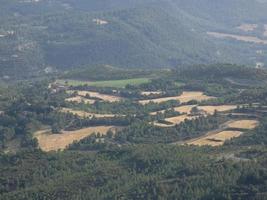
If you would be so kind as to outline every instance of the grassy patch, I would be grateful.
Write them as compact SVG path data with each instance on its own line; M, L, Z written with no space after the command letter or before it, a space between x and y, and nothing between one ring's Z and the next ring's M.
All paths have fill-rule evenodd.
M63 84L66 83L69 85L76 86L82 85L86 84L90 86L103 87L113 87L122 88L129 84L132 85L139 85L141 84L150 82L150 79L148 78L136 78L134 79L128 79L118 80L100 81L88 81L70 80L58 80L58 82Z

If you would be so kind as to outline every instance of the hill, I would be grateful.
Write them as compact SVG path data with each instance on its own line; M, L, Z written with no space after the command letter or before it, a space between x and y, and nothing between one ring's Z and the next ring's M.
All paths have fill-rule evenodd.
M223 4L218 0L187 0L147 0L143 1L137 0L110 0L102 1L92 0L88 1L82 0L75 1L67 0L50 0L30 1L20 0L10 1L4 0L0 9L1 16L0 43L0 63L1 71L0 76L9 76L13 78L34 76L39 74L71 69L86 65L110 65L127 68L151 68L174 67L182 65L205 64L223 62L254 65L263 66L267 61L266 54L267 46L264 42L267 38L264 34L264 28L267 23L267 17L265 13L267 4L259 1L225 0ZM258 26L251 31L246 31L237 27L251 26L252 23Z

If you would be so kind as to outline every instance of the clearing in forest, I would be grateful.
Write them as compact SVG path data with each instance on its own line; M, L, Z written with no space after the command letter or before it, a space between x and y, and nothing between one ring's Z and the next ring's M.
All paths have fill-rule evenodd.
M75 110L68 108L63 108L59 111L66 113L71 113L78 116L82 118L90 118L94 117L97 118L113 118L117 116L113 114L97 114L83 111L79 110Z
M192 145L203 146L207 145L212 146L219 146L223 145L226 140L230 140L230 139L238 137L242 135L244 133L240 131L221 131L221 132L213 134L214 135L208 135L194 140L190 140L190 141L185 143L185 144Z
M228 125L229 128L246 129L250 129L250 130L255 128L259 125L259 121L257 120L237 120L239 121L235 121L229 124Z
M69 145L76 141L79 141L93 134L94 133L99 133L103 135L105 135L108 131L109 130L114 130L118 127L112 126L98 126L94 127L91 127L78 130L74 131L63 131L62 133L58 134L53 134L48 130L38 131L34 133L34 137L38 140L39 146L42 150L46 152L53 151L62 150L66 149Z
M151 102L158 103L160 103L172 100L180 101L180 103L184 103L188 102L192 100L201 101L208 100L216 97L206 96L203 92L195 91L186 91L188 92L184 92L179 96L167 97L152 99L144 100L140 100L139 103L143 105L147 104Z

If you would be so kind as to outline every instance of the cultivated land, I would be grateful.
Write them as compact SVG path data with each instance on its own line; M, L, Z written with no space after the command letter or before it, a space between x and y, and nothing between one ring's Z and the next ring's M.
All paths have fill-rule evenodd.
M80 140L93 134L94 133L99 133L103 135L107 133L109 129L110 130L118 128L114 126L97 126L95 127L91 127L78 130L74 131L64 131L60 134L53 134L48 130L44 130L34 133L34 137L38 140L39 146L42 150L46 152L53 151L62 150L66 149L69 145L76 141L80 141Z
M66 113L71 113L78 116L82 118L90 118L94 117L97 118L113 118L117 116L113 114L97 114L83 111L79 110L75 110L67 108L63 108L59 111Z
M84 85L86 84L90 86L101 87L110 87L123 88L127 85L129 84L132 85L139 85L145 83L149 83L150 81L150 79L148 78L135 78L133 79L127 79L117 80L99 81L88 81L70 80L57 80L57 82L62 84L66 84L70 86L77 86Z
M175 125L177 125L183 122L187 119L187 120L191 120L196 118L199 116L190 116L186 115L183 115L174 117L168 118L166 118L165 121L172 123Z
M64 100L67 102L73 102L80 103L84 102L86 104L94 104L95 102L96 101L92 99L88 99L80 96L74 96L76 97L71 97Z
M233 122L228 125L229 128L246 129L252 129L256 128L259 124L259 121L257 120L240 120L238 121Z
M219 146L223 145L226 140L229 140L233 138L241 136L244 133L240 131L221 131L223 132L216 133L216 134L203 137L189 142L184 143L190 145L204 146L206 145L213 146Z
M213 113L217 110L219 112L223 112L233 110L237 108L237 106L235 105L221 105L217 106L198 106L198 109L205 111L208 114L215 114Z
M206 135L186 141L182 144L195 145L202 146L206 145L213 146L219 146L223 145L226 140L229 140L233 138L241 136L244 132L240 131L228 130L231 129L242 129L251 130L255 128L259 125L259 121L258 120L254 120L242 119L243 120L229 121L222 125L221 126L218 130L211 131L206 134Z
M172 100L176 100L182 102L180 103L185 103L190 101L193 100L201 101L208 100L213 98L215 97L208 96L203 93L204 92L194 91L190 91L188 92L184 92L179 96L168 97L160 98L145 100L140 100L139 103L143 105L147 104L151 102L158 103L160 103Z
M215 111L222 112L233 110L237 108L237 106L235 105L227 105L211 106L207 106L189 105L184 105L186 106L173 107L174 111L181 113L185 113L190 114L192 109L192 108L196 107L200 110L202 110L206 112L208 114L214 114ZM150 115L156 115L158 113L163 113L167 110L160 110L162 111L155 112L151 112Z
M78 95L84 97L88 96L89 95L91 97L100 99L104 101L111 102L117 102L122 100L124 99L118 96L103 94L97 92L85 91L77 91ZM75 91L69 91L71 93Z

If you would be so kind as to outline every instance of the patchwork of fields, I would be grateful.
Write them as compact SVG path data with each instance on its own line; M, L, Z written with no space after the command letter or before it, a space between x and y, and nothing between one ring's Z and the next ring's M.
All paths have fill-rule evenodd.
M185 104L193 100L199 103L208 100L216 99L216 97L206 95L201 91L183 91L181 95L164 97L166 91L162 90L145 90L138 93L143 97L138 100L132 99L133 103L139 102L139 106L146 106L151 102L157 104L166 102L171 100L178 101L182 105L162 110L147 113L154 120L150 120L149 123L160 128L167 128L174 127L188 120L193 120L200 117L206 117L214 114L216 110L221 115L232 113L239 105L208 105L206 101L204 105L195 104L193 105L187 105ZM116 117L125 117L125 115L117 115L107 112L108 114L102 114L85 111L84 106L94 107L98 101L108 103L104 105L116 103L124 103L124 100L132 100L125 97L120 96L120 88L124 87L128 84L136 85L144 83L148 83L151 79L127 79L123 80L99 81L92 82L88 81L59 80L58 82L66 85L79 86L86 84L90 86L103 87L118 87L113 89L111 94L107 94L101 90L94 89L93 91L87 90L75 90L72 88L67 87L66 92L70 96L64 100L67 102L75 102L80 104L79 107L72 107L73 105L68 103L66 107L61 107L60 112L74 114L82 119L87 118L104 119L108 118L111 120ZM223 145L225 141L238 137L245 133L246 130L250 130L256 128L259 124L258 120L250 120L246 119L247 116L239 113L235 113L237 118L244 118L239 120L235 120L227 122L227 126L222 125L220 129L211 131L204 135L198 138L194 138L184 142L182 144L204 146L202 145L218 146ZM60 150L64 149L76 140L78 141L96 132L104 134L109 130L117 127L115 126L96 126L84 128L76 131L62 131L62 134L51 134L50 130L35 132L34 137L38 139L40 147L43 151ZM155 96L160 98L152 98L148 96ZM165 114L165 118L156 118L164 116ZM246 29L250 27L242 27ZM158 115L160 112L162 115Z

